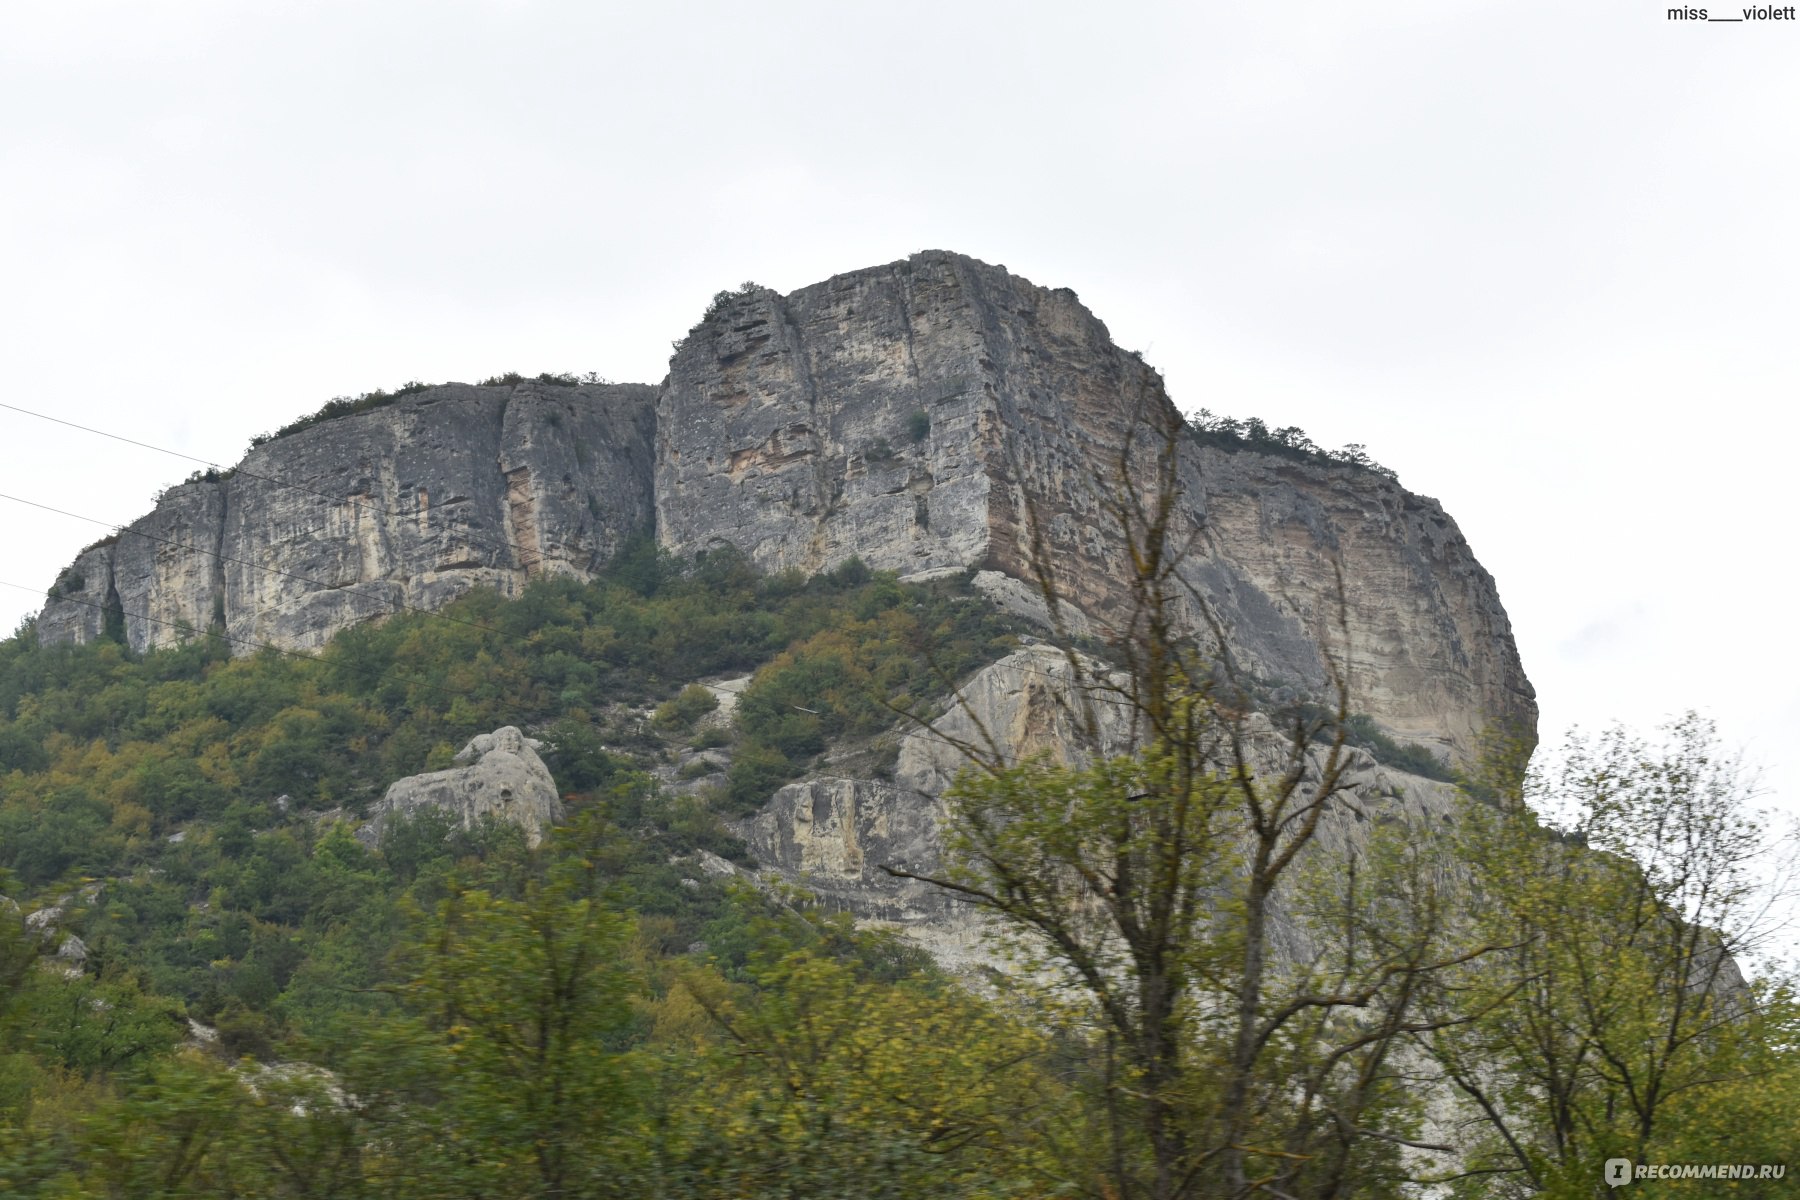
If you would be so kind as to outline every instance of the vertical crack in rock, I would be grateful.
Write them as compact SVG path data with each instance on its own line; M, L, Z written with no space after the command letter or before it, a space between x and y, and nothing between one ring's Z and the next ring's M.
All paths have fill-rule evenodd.
M530 467L520 466L504 473L506 484L505 503L506 537L512 544L519 572L526 581L544 574Z
M123 602L116 586L116 576L109 569L106 594L102 611L101 637L129 646L130 640L130 631L127 626Z
M213 529L213 553L211 562L207 628L225 632L228 621L226 601L225 556L225 536L226 524L230 511L230 480L221 480L219 514Z

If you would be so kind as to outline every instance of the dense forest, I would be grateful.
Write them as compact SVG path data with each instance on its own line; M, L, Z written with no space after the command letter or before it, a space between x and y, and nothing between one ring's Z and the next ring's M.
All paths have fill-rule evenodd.
M475 592L437 615L406 615L345 631L317 656L267 651L235 658L216 634L136 657L117 643L41 646L27 624L0 651L0 1035L0 1193L48 1197L841 1197L1210 1195L1202 1155L1178 1192L1146 1173L1159 1130L1131 1131L1143 1116L1129 1054L1039 947L1039 970L952 980L907 941L820 910L806 894L705 871L704 853L752 866L727 826L833 746L879 776L905 712L928 715L953 681L1013 648L1021 631L956 579L910 586L853 562L813 578L760 575L730 550L680 563L637 541L595 582L541 581L516 600ZM1784 988L1760 983L1673 1018L1655 920L1576 941L1561 913L1631 895L1636 866L1567 868L1582 839L1555 838L1524 809L1487 804L1460 849L1494 890L1479 977L1428 975L1442 1012L1402 1064L1357 1058L1360 1113L1382 1136L1344 1139L1295 1112L1281 1079L1338 1070L1307 1055L1342 1024L1277 1037L1239 1140L1297 1136L1300 1151L1257 1140L1265 1164L1307 1158L1290 1195L1396 1196L1424 1177L1457 1195L1592 1194L1597 1160L1626 1143L1663 1154L1774 1163L1800 1142L1799 1020ZM537 849L507 824L466 828L431 814L388 826L373 846L356 832L392 779L445 765L468 737L508 723L540 735L571 818ZM965 822L1001 803L1024 803L1004 837L1024 838L1048 797L1073 821L1092 790L1162 769L1150 760L1093 777L1042 762L966 790L950 811ZM1428 1061L1440 1082L1464 1069L1491 1083L1511 1123L1471 1136L1463 1170L1434 1165L1422 1123ZM1190 1058L1158 1111L1208 1114L1217 1035L1201 1003L1172 1012ZM1611 957L1607 1026L1578 1030L1593 993L1555 991L1549 980L1600 951ZM1182 949L1196 996L1214 995L1238 936L1225 924ZM1652 1057L1661 1094L1646 1108L1629 1046L1660 1029L1681 1051ZM753 675L729 724L694 680ZM1529 1035L1545 1019L1564 1024L1546 1061Z

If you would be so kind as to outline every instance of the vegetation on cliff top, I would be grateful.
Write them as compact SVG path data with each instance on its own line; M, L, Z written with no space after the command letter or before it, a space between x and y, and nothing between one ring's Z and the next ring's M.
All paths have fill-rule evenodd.
M389 406L407 396L426 391L437 385L415 380L404 383L392 391L378 388L355 396L337 396L317 410L279 427L275 432L253 435L249 446L254 449L268 442L328 421ZM593 372L580 374L543 372L530 377L516 372L507 372L480 380L478 386L511 386L531 382L549 386L568 387L609 384L611 381Z
M1370 458L1364 445L1353 443L1332 451L1321 448L1298 426L1271 427L1259 418L1242 419L1215 415L1203 407L1186 418L1189 435L1198 443L1232 453L1247 450L1310 463L1357 467L1396 481L1398 474Z

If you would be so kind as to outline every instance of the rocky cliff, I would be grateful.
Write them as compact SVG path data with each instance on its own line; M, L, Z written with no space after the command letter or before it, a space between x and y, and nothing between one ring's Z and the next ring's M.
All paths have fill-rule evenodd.
M346 625L409 607L434 608L475 585L512 592L540 573L590 574L631 532L653 525L662 546L682 555L729 541L768 569L829 567L851 556L911 576L974 568L997 601L1029 608L1033 537L1057 565L1057 585L1081 618L1100 630L1123 609L1123 545L1108 512L1123 473L1141 482L1173 408L1154 369L1113 345L1104 326L1067 290L1050 290L963 256L931 251L781 295L758 287L722 295L677 348L662 386L440 386L382 408L321 423L258 447L233 473L172 488L149 516L76 560L37 624L46 639L101 637L109 609L137 650L219 622L243 646L316 647ZM1353 704L1399 736L1465 757L1480 730L1497 722L1531 730L1536 708L1493 584L1440 506L1369 470L1182 443L1175 540L1193 542L1183 576L1218 618L1241 665L1274 687L1320 688L1331 658L1348 664Z
M221 624L244 652L265 643L288 649L312 649L353 623L411 608L436 609L476 585L514 594L527 580L549 574L590 575L651 518L651 446L655 389L639 385L554 386L526 383L502 388L450 384L408 396L389 406L312 426L254 448L234 471L168 489L153 512L77 558L37 622L40 637L84 641L100 635L108 608L117 613L128 645L137 650L173 643L186 631Z
M723 295L677 350L658 400L656 510L662 543L680 553L732 541L769 569L821 570L855 553L872 566L914 576L975 566L992 570L997 598L1029 601L1028 591L1004 582L1030 579L1034 535L1056 567L1061 594L1101 627L1126 607L1124 546L1110 509L1126 476L1143 488L1174 409L1155 370L1117 345L1071 291L1040 288L1001 269L948 253L927 253L781 295L761 288ZM1210 448L1183 439L1177 450L1181 499L1171 540L1195 545L1181 571L1219 619L1242 666L1270 682L1317 690L1327 681L1327 654L1348 665L1353 704L1399 735L1461 758L1490 722L1533 730L1536 707L1493 583L1440 506L1367 469ZM1336 564L1348 585L1339 606Z
M942 875L948 867L942 838L945 793L969 763L958 745L983 745L990 735L1013 763L1043 753L1066 763L1077 759L1085 742L1070 715L1084 691L1095 705L1101 750L1110 754L1127 750L1131 733L1125 710L1102 693L1083 689L1063 652L1042 643L1021 649L979 671L959 689L960 697L930 729L912 729L902 736L892 779L874 780L833 775L830 769L779 789L763 809L738 827L759 863L785 881L803 887L826 903L902 931L946 965L965 969L999 963L980 912L934 886L889 874L889 867L916 874ZM1369 828L1392 824L1426 840L1451 831L1468 803L1455 786L1385 767L1360 750L1348 749L1341 793L1330 801L1307 856L1339 864L1366 852ZM1297 961L1317 949L1288 913L1285 900L1277 909L1272 939L1280 954ZM1251 754L1277 775L1284 768L1288 745L1266 721L1250 722Z

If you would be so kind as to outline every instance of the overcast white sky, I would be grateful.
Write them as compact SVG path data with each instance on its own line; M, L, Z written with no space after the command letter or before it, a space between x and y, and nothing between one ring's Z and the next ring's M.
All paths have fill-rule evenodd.
M456 0L293 3L0 3L0 397L229 464L250 438L343 393L509 371L574 370L651 383L714 291L750 279L784 290L929 247L955 249L1078 293L1123 343L1161 368L1179 405L1302 425L1321 443L1363 442L1413 489L1442 499L1498 582L1543 709L1543 732L1702 709L1765 770L1782 806L1800 811L1793 493L1800 330L1800 23L1678 24L1648 0L1219 4L907 3L609 3ZM190 466L0 411L0 490L127 522ZM0 580L40 588L101 529L0 503ZM0 624L10 631L38 601L0 587Z

